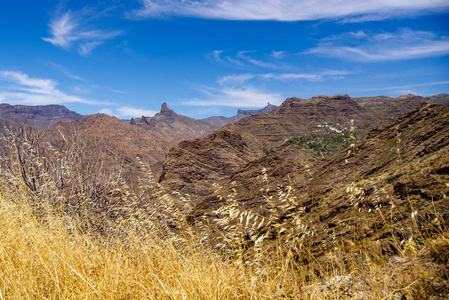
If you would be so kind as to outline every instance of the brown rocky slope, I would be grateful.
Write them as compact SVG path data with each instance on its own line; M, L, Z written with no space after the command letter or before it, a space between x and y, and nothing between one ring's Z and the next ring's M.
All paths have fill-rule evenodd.
M136 171L139 165L135 158L139 157L141 161L147 165L152 165L162 160L171 145L166 141L161 139L150 132L139 127L131 125L116 118L108 116L104 114L94 114L75 121L65 122L61 122L50 127L45 131L44 136L48 142L57 148L62 146L66 143L79 143L79 147L83 147L83 151L97 152L102 154L101 156L104 161L103 170L118 170L122 169L125 175L128 179L136 177ZM98 155L91 157L91 159L97 159Z
M363 134L376 119L348 96L337 95L333 97L320 96L307 100L296 98L289 98L280 106L274 109L271 113L254 115L228 125L200 140L185 141L174 147L167 154L159 181L171 190L175 190L189 195L192 201L196 202L202 197L209 195L214 191L213 184L228 180L233 173L245 165L270 153L290 139L315 130L322 125L338 127L342 130L349 130L352 118ZM313 157L309 154L304 157L308 159ZM308 151L298 150L304 152Z
M449 224L449 142L449 108L443 105L423 104L421 106L391 123L377 127L370 131L366 139L356 142L346 150L307 166L298 147L294 150L285 148L251 162L235 171L212 195L204 198L194 207L189 216L190 220L202 220L206 215L218 221L221 217L218 208L228 204L228 199L236 200L242 211L247 210L259 216L268 218L273 215L273 202L280 225L290 228L295 225L289 220L299 218L313 235L308 235L312 256L318 259L334 249L349 247L354 236L366 243L382 241L380 250L387 255L395 255L410 238L423 235L430 236L440 229L439 224ZM259 227L259 234L270 232L275 224ZM284 194L289 194L289 208L282 208L285 204ZM297 238L302 239L305 233L298 232Z

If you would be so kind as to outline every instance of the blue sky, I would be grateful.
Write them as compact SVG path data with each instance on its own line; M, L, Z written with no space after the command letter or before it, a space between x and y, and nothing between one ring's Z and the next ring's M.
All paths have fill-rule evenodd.
M426 96L449 92L449 2L445 0L334 0L199 0L45 1L0 1L0 103L33 105L61 104L82 114L102 112L122 118L138 117L143 114L149 116L160 110L161 103L165 102L178 113L197 118L219 115L233 116L238 108L250 109L263 107L268 103L279 104L288 97L308 98L317 95L348 94L352 97L386 95L394 97L409 93Z

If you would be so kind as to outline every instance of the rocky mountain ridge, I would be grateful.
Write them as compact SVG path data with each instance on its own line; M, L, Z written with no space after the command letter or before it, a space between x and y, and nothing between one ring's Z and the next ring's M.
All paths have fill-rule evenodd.
M185 139L193 139L202 137L220 128L220 124L215 123L183 116L178 114L168 107L165 101L161 106L161 111L152 117L148 117L142 116L139 120L131 119L130 124L140 127L150 132L161 139L163 139L173 145Z
M215 116L204 119L195 119L178 114L168 107L166 103L164 102L159 113L152 117L147 117L143 116L137 120L133 118L130 120L130 124L139 126L147 130L174 145L183 140L190 140L203 137L215 131L229 123L235 122L245 117L261 113L270 113L276 106L268 103L266 107L258 110L245 110L239 109L237 115L230 117Z
M26 121L29 125L34 126L40 129L44 129L59 122L63 122L81 119L83 116L66 108L66 107L59 105L41 105L37 106L15 105L11 105L3 103L0 106L0 118L11 123L21 124Z

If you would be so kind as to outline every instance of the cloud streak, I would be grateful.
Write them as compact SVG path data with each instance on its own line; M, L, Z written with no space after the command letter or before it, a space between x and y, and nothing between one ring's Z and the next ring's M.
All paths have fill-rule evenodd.
M429 57L443 56L449 54L449 37L438 37L435 33L426 31L414 31L408 28L403 28L394 33L367 34L363 32L353 33L347 33L323 39L317 47L307 50L302 54L313 54L326 57L340 58L345 60L366 61L388 61L413 59Z
M74 12L68 11L62 14L55 16L51 21L49 25L49 29L51 36L42 38L44 41L48 42L57 47L62 48L67 50L73 47L76 48L78 53L83 56L89 55L96 47L103 44L107 41L115 38L124 32L117 30L112 31L97 29L89 22L89 13L86 9Z
M242 85L246 83L251 80L255 80L259 79L266 80L291 81L296 80L305 80L314 82L318 81L322 81L328 78L341 78L347 75L351 75L356 73L351 71L339 70L327 70L314 73L266 73L256 74L252 73L238 74L228 75L217 78L217 83L223 86L237 86Z
M239 20L262 20L293 21L343 18L353 16L366 17L373 15L377 17L370 20L384 19L400 13L428 13L432 10L436 11L448 8L449 4L446 0L392 0L388 1L368 0L363 1L355 0L344 0L336 1L318 0L314 1L304 0L285 0L281 1L263 0L208 0L196 1L174 0L141 0L141 7L131 12L129 16L134 19L151 18L158 18L166 16L179 16L210 19Z
M37 105L59 104L66 103L81 103L95 105L111 104L106 102L95 101L80 97L66 94L55 87L59 84L55 81L50 79L34 78L24 73L15 71L0 71L0 82L8 83L12 85L6 87L4 90L0 90L0 102L12 104Z
M438 81L434 82L430 82L417 84L401 85L399 86L381 87L371 88L361 89L364 91L370 91L389 90L401 90L414 88L419 87L424 87L438 85L449 85L449 81Z
M137 117L144 116L149 117L153 116L157 113L159 113L156 111L148 110L140 108L128 107L120 107L116 109L117 112L120 117Z
M271 63L265 62L261 60L254 59L254 58L248 55L251 52L249 51L241 51L237 53L237 57L251 64L259 67L275 69L278 68L278 65Z
M208 57L211 58L217 62L223 64L231 65L240 68L247 69L256 67L257 68L276 69L287 68L288 66L279 63L280 59L287 55L284 51L274 51L267 57L266 55L267 60L258 59L254 58L255 54L255 51L239 51L235 54L231 55L227 54L224 50L216 50L209 54L208 53ZM253 55L251 56L251 52Z
M54 63L50 63L51 66L62 73L69 78L74 79L80 81L84 81L84 79L79 76L76 75L71 72L61 65Z
M266 92L254 87L249 86L240 88L234 87L224 87L220 89L214 89L210 88L204 89L199 89L206 95L206 99L190 99L182 102L183 105L200 106L213 106L236 107L243 108L241 107L254 108L263 107L268 102L275 104L281 104L282 95L278 93Z
M318 72L314 74L306 73L263 73L257 74L251 73L227 75L217 78L218 87L213 88L208 86L198 86L195 88L205 96L201 99L197 98L185 100L181 104L195 106L206 106L241 107L256 108L265 106L267 102L275 104L280 104L284 98L279 92L268 91L255 87L255 83L267 82L275 80L278 81L289 81L302 80L314 82L323 81L327 78L341 78L347 75L354 74L354 72L339 70L325 70L327 71Z

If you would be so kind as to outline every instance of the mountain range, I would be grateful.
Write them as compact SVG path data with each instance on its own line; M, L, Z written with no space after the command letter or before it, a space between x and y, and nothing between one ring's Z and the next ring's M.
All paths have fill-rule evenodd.
M26 121L31 125L40 129L44 129L59 122L64 122L81 119L83 116L66 108L66 107L59 105L41 105L37 106L15 105L11 105L4 103L0 103L0 120L5 123L11 124L21 124Z
M59 150L69 143L82 148L86 165L102 160L101 170L107 174L120 171L131 187L138 184L142 163L151 167L158 186L166 193L180 195L191 203L181 211L193 225L206 219L221 220L220 209L232 202L250 214L268 218L275 209L278 221L285 225L292 221L293 215L300 215L315 234L312 240L313 256L319 259L335 244L320 244L331 235L340 237L340 241L347 241L355 230L349 225L356 201L363 221L358 226L358 233L371 240L387 239L382 252L395 254L391 239L401 239L405 234L398 229L386 228L379 215L371 212L378 210L396 220L400 228L413 226L415 210L419 210L418 222L428 224L427 216L438 214L445 222L449 222L449 204L446 196L449 192L449 122L448 93L431 97L408 95L392 98L383 96L351 98L347 95L318 96L308 99L288 98L278 107L269 105L262 110L247 111L239 110L236 116L229 118L219 117L197 120L177 114L164 103L160 112L153 117L143 117L126 122L103 114L96 114L83 117L59 106L29 108L1 105L2 117L10 121L26 119L42 128L58 119L63 120L41 131L44 142ZM269 222L258 227L260 234L270 235L273 224ZM290 203L287 210L282 198L288 195ZM216 232L218 237L225 228L218 228ZM418 230L427 230L424 224Z
M223 181L239 168L250 162L261 158L286 143L299 145L307 150L307 159L314 160L327 156L346 148L349 144L348 137L352 119L356 133L360 139L374 126L394 119L416 107L422 102L449 104L449 94L442 94L429 97L406 95L394 98L384 96L351 98L347 95L327 96L317 96L309 99L289 98L279 107L268 103L266 107L259 110L239 110L234 117L213 117L199 120L180 115L163 103L160 112L152 117L134 118L127 122L102 114L97 114L84 117L59 105L31 106L0 104L0 122L10 127L26 120L29 124L41 129L46 129L48 140L55 145L60 145L62 139L59 132L86 140L89 147L101 149L106 153L111 166L120 166L130 173L136 168L131 167L137 156L152 167L155 176L163 184L178 191L185 192L195 199L208 195L212 192L211 183ZM183 173L189 173L188 179Z
M268 155L274 155L278 152L287 151L295 145L301 160L311 162L344 149L351 144L350 135L352 125L355 136L360 139L366 136L370 129L386 121L396 118L402 111L406 112L429 100L422 97L411 95L402 96L394 99L386 97L362 98L353 99L346 95L330 96L317 96L310 99L290 98L270 113L254 115L228 125L202 139L184 141L170 149L163 163L163 170L159 181L170 190L175 190L189 195L195 203L204 197L212 194L215 189L212 185L231 179L233 175L248 164L256 161Z

